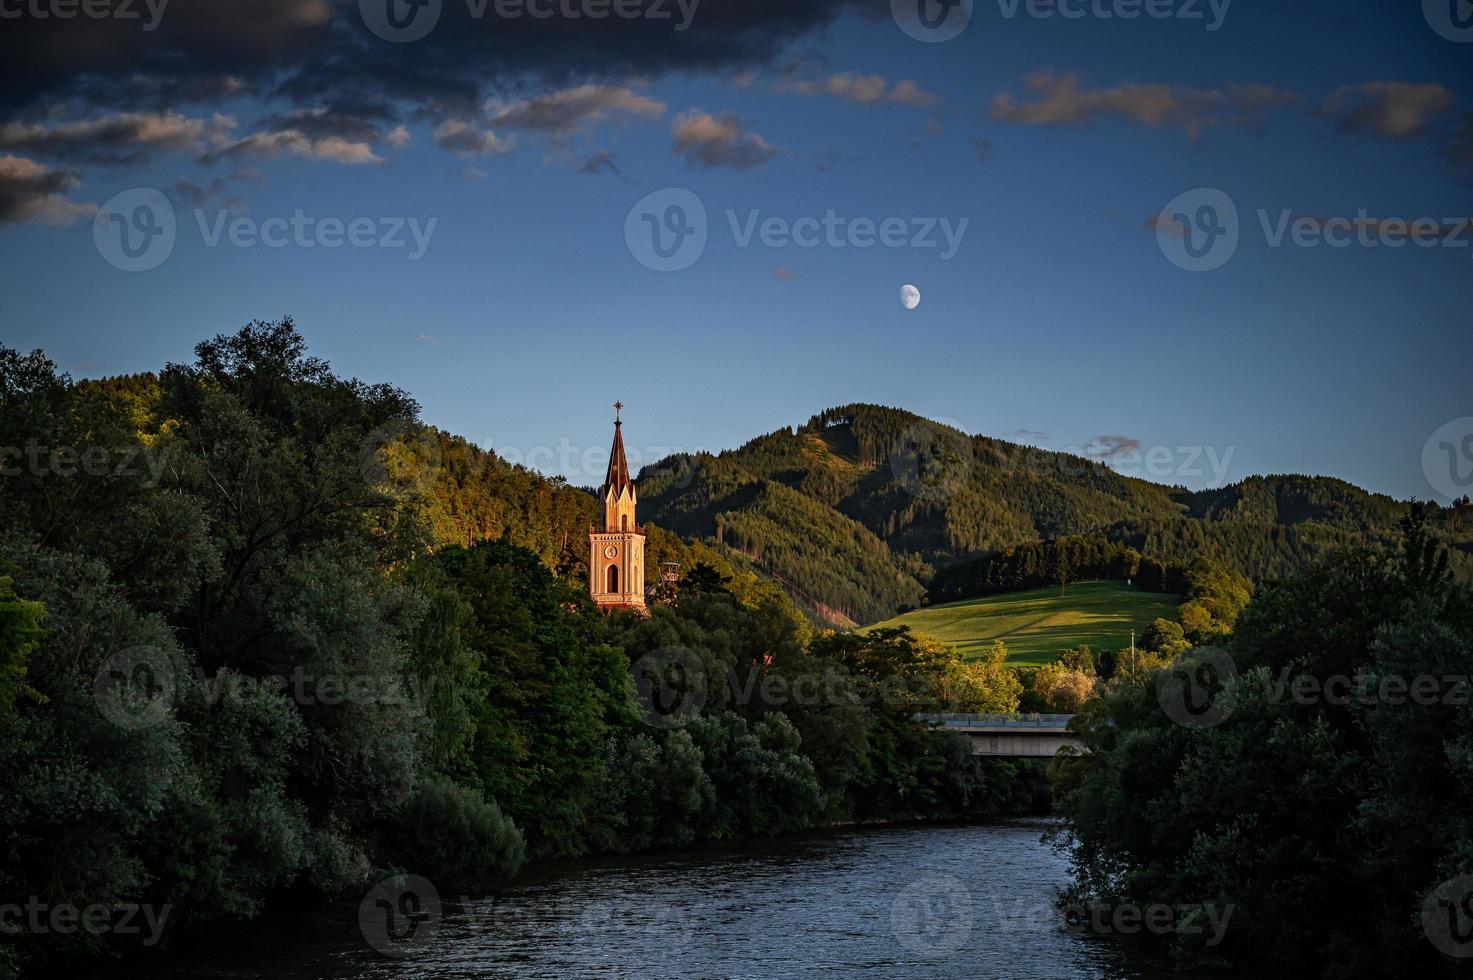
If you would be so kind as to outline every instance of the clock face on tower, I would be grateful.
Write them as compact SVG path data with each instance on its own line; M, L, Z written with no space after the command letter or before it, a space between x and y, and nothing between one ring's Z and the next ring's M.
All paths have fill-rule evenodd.
M618 554L618 549L616 545L611 544L604 547L604 556L609 559L615 558Z

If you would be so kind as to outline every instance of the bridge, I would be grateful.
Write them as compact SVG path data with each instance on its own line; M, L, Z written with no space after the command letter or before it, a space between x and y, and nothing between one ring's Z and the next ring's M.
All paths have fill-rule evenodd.
M968 735L972 739L973 755L1004 758L1051 758L1066 745L1082 751L1082 744L1078 736L1066 730L1073 714L971 714L949 713L919 716L939 730L950 731Z

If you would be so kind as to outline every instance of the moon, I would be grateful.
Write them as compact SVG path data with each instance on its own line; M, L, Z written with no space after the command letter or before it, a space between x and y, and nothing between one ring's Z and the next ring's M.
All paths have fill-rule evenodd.
M907 284L900 289L900 300L903 307L907 310L913 310L920 304L920 291L915 285Z

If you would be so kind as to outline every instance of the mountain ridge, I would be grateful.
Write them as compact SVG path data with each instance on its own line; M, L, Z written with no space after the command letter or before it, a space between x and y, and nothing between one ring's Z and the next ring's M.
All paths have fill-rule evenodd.
M1183 561L1201 553L1257 580L1285 575L1339 547L1361 544L1390 545L1409 502L1365 490L1341 478L1298 474L1254 475L1218 488L1191 490L1118 473L1098 460L967 433L896 407L857 403L824 410L800 425L774 430L721 453L681 453L651 463L639 473L641 519L683 535L736 550L785 584L795 598L837 625L873 622L922 601L931 578L943 568L1026 542L1068 535L1100 535L1165 561ZM1472 552L1461 522L1443 520L1457 565L1466 571Z

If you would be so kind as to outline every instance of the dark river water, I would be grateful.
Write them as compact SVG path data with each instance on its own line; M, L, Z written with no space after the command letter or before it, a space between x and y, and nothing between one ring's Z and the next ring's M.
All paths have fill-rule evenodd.
M789 977L1143 977L1164 975L1119 942L1066 932L1049 902L1066 877L1064 860L1039 840L1049 823L1027 820L987 825L932 825L837 832L751 845L700 848L655 856L591 861L540 868L492 899L468 900L441 893L440 915L418 914L396 934L413 938L387 947L405 958L384 957L372 944L386 944L381 922L388 907L339 906L300 920L252 925L236 934L212 935L173 961L163 975L170 978L307 977Z

